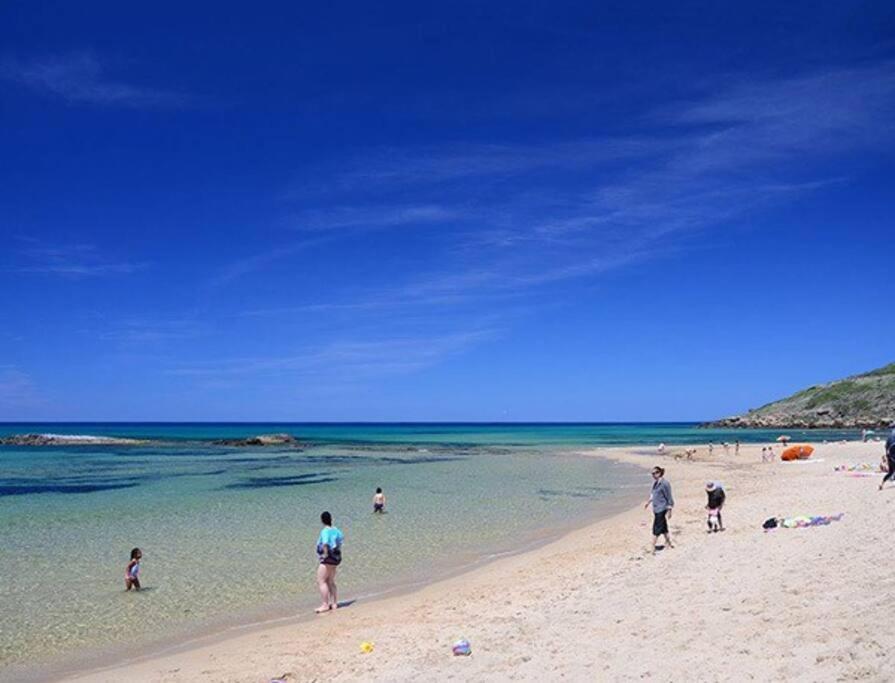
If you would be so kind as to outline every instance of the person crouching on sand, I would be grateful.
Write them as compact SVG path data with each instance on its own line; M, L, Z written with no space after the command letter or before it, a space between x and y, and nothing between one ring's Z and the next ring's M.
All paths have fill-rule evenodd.
M671 487L668 481L664 479L665 469L657 466L652 470L653 482L650 496L644 507L645 509L652 505L654 516L652 533L653 537L653 553L656 553L659 536L664 536L667 548L673 548L668 527L668 520L671 516L674 504Z
M325 510L320 517L323 528L319 534L316 549L319 560L317 571L317 581L322 600L321 606L315 610L318 614L338 608L337 591L335 580L337 566L342 562L342 547L344 538L341 530L333 526L331 514Z
M707 503L706 509L707 513L707 518L708 532L720 531L724 530L721 514L721 510L726 499L726 495L720 483L714 482L710 482L706 483Z
M133 589L137 591L141 590L141 586L139 578L140 566L140 562L142 558L142 551L138 548L133 548L130 554L130 560L126 566L125 579L125 587L127 592Z
M373 512L376 513L383 514L385 511L385 507L386 499L384 494L381 488L377 488L373 498Z

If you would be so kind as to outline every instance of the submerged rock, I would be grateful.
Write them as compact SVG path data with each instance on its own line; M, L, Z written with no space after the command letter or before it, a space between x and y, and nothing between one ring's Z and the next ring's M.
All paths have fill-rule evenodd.
M289 446L298 447L302 444L292 435L283 433L276 434L264 434L246 438L218 439L211 442L215 445L223 446L240 447Z
M42 434L30 433L32 434L20 434L0 437L0 445L19 446L55 446L96 445L139 445L148 442L132 438L86 435Z

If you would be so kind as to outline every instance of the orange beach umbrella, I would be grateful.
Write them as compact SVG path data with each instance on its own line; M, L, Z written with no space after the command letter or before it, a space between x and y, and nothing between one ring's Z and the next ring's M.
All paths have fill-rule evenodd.
M784 450L781 456L781 460L786 461L790 461L809 458L814 451L814 447L807 445L799 445L797 446L792 446Z

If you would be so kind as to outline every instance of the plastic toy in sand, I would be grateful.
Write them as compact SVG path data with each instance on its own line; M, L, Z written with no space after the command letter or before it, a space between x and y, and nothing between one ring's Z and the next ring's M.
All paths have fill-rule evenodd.
M455 656L468 656L472 654L471 646L468 640L462 639L456 642L452 647L452 651Z
M810 457L814 451L814 447L807 445L799 445L797 446L792 446L785 449L781 455L781 460L786 461L802 460Z
M374 649L374 643L369 641L363 641L360 645L360 649L361 653L366 654L372 653Z

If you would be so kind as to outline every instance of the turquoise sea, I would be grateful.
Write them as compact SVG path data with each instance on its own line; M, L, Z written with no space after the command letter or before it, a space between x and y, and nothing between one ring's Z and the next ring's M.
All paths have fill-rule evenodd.
M355 601L430 580L561 535L643 495L650 484L639 469L575 454L582 447L641 444L646 458L658 443L771 442L780 433L754 430L703 430L692 424L159 424L148 423L30 424L0 424L0 435L38 433L133 437L151 440L144 445L24 447L0 446L0 678L13 678L32 667L149 650L158 644L261 619L307 613L316 602L314 545L321 511L328 508L346 536L345 560L339 571L341 598ZM302 448L216 446L212 440L281 432L297 436ZM131 547L142 547L144 592L125 595L122 575ZM790 432L794 440L858 438L857 432ZM388 515L372 516L370 502L376 486L382 486L388 498Z

